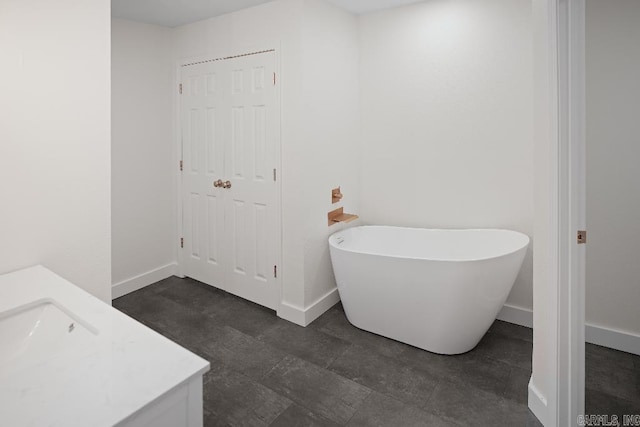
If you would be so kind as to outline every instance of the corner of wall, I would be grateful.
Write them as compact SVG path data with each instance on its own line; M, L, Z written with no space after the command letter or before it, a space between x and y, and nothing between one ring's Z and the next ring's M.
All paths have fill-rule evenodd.
M171 28L120 19L113 19L111 23L112 81L111 96L112 106L111 171L111 216L112 220L111 235L111 281L114 298L136 289L145 281L141 277L160 277L153 271L162 270L176 262L176 168L174 144L173 103L172 95L175 91L171 74Z
M111 299L113 300L130 293L172 276L176 274L177 267L177 263L171 263L166 265L138 275L114 284L112 287Z
M302 166L299 179L304 182L303 213L303 301L300 306L307 324L333 305L339 299L332 271L327 238L341 226L327 226L327 213L342 206L347 212L357 213L359 173L357 169L359 156L359 140L358 40L356 16L341 8L324 0L303 0L302 5L301 48L301 67L304 78L301 82L302 97L305 113L301 117L304 124L300 130L305 149L301 156ZM339 186L343 189L344 199L339 203L331 204L331 189ZM335 93L340 94L340 101L336 101Z
M339 293L336 287L311 304L304 308L282 301L276 313L279 317L301 326L306 327L340 301Z

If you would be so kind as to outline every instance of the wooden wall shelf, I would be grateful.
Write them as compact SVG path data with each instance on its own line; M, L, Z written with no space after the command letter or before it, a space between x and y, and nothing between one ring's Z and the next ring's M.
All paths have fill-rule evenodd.
M344 213L342 207L328 213L328 225L330 226L340 222L347 223L359 218L357 215L353 214Z

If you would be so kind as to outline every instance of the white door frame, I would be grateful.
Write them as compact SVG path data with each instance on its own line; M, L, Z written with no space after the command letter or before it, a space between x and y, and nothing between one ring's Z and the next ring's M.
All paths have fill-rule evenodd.
M184 236L183 225L182 174L180 170L182 155L181 108L179 89L181 82L181 69L189 64L212 60L218 58L230 58L247 53L253 53L273 51L275 63L275 68L278 79L275 89L275 100L278 111L278 127L276 147L277 151L277 167L278 174L276 185L276 215L280 224L280 230L276 263L278 267L278 276L274 279L278 290L277 306L280 306L282 299L282 258L282 182L283 178L282 169L282 128L281 123L282 111L280 81L281 72L280 43L276 42L267 44L237 47L233 47L225 51L191 57L182 58L177 61L175 67L173 99L174 111L174 129L176 177L175 200L176 229L175 241L177 265L175 275L181 278L185 277L183 253L179 240Z
M558 425L577 425L579 415L584 415L585 395L585 268L586 248L584 244L577 244L577 230L586 230L586 178L585 67L585 0L558 0L558 33L559 47L558 51L559 107L559 180L558 184L559 204L559 232L558 237L559 255L558 318Z
M539 336L544 336L546 352L540 355L546 359L547 390L530 389L530 407L546 427L577 426L579 415L584 414L585 340L585 245L577 243L577 231L586 229L585 104L585 0L540 0L546 2L547 15L545 19L548 62L548 112L550 157L546 160L549 166L548 211L547 223L549 231L548 247L546 247L548 268L548 285L545 300L549 317L546 329ZM535 392L541 395L542 404L535 402Z

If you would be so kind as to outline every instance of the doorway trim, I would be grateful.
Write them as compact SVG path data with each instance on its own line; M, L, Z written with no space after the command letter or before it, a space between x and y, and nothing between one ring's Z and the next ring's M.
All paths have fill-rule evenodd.
M558 30L559 48L558 52L559 134L559 180L558 184L559 206L559 233L558 237L559 253L558 320L558 425L576 425L579 415L585 415L585 278L586 245L578 242L578 230L586 230L586 126L585 83L586 69L585 50L586 0L558 0Z
M278 123L276 147L277 147L276 214L280 229L278 245L279 249L275 255L278 274L274 278L277 290L277 310L281 309L282 301L283 251L282 190L283 186L282 159L282 111L281 68L281 47L279 41L264 44L243 46L233 46L227 49L202 55L179 58L175 63L173 85L174 124L173 128L175 177L174 200L175 217L176 219L174 236L177 265L175 269L175 276L185 278L184 255L181 245L181 239L184 234L182 188L183 182L181 170L182 152L181 111L180 93L181 75L181 69L188 65L219 60L231 59L242 56L268 52L273 52L277 79L275 86L275 100L278 113Z
M585 0L533 0L534 8L540 15L534 17L534 39L540 55L533 61L545 61L547 70L538 69L537 83L545 92L539 98L543 104L536 107L536 127L541 127L536 143L549 153L536 159L536 168L548 172L548 177L538 178L540 187L536 202L545 205L536 210L538 226L536 238L541 241L539 260L541 277L535 280L534 297L537 291L544 295L536 301L545 307L534 307L534 369L529 388L529 407L546 427L578 425L578 416L584 414L585 338L585 245L577 243L577 231L586 229L585 108Z

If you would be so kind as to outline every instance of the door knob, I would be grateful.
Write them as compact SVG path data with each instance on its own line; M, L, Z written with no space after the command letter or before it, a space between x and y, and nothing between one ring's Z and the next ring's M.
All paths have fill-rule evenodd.
M226 189L232 188L231 187L232 185L230 181L225 181L227 182L222 183L222 187Z
M222 180L220 179L219 179L213 183L214 187L218 188L219 187L223 187L224 184Z

